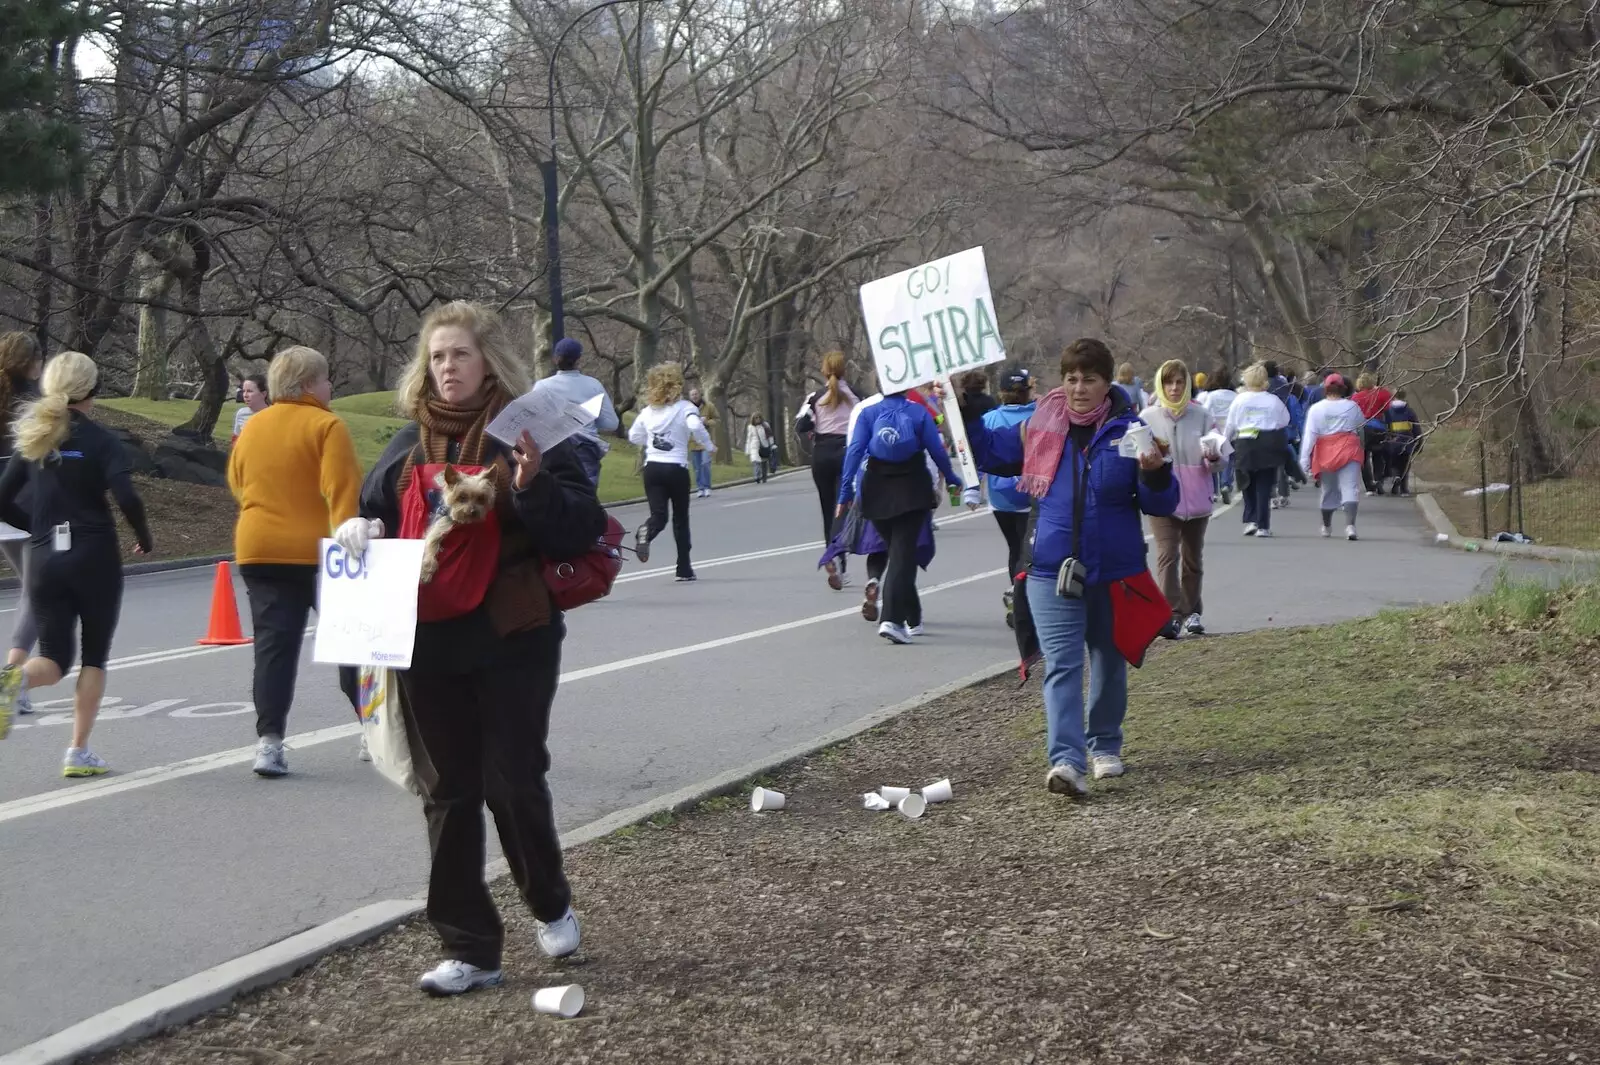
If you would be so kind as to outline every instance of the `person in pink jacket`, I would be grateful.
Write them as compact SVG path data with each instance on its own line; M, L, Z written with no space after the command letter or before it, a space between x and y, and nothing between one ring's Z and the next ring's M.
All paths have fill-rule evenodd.
M1156 379L1155 401L1139 414L1168 453L1179 489L1178 507L1171 517L1150 517L1149 522L1156 546L1155 575L1173 611L1173 619L1161 635L1174 640L1184 634L1203 635L1202 605L1203 547L1212 507L1213 474L1221 463L1221 438L1215 418L1205 406L1191 400L1190 374L1182 360L1169 360L1160 367Z

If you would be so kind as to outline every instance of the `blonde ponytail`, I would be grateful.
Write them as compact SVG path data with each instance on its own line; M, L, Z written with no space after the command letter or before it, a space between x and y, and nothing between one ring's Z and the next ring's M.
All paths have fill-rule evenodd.
M827 388L825 396L818 400L819 405L832 407L841 402L840 381L846 370L846 360L843 352L835 351L827 354L822 361L822 371L827 380Z
M18 419L15 431L16 449L26 460L39 462L58 449L70 433L70 406L91 396L98 382L98 369L87 355L77 352L63 352L50 360L45 367L41 381L41 398L25 407Z

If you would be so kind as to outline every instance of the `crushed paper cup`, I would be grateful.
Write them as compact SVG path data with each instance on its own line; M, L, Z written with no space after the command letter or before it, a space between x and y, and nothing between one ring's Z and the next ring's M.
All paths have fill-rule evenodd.
M757 786L753 791L751 797L751 808L753 812L761 812L781 810L785 807L786 797L783 793Z
M883 786L878 790L882 797L892 805L896 804L911 793L910 788L887 786Z
M953 796L952 784L949 778L945 778L922 788L920 794L926 803L935 803L949 801Z
M892 805L880 794L876 792L863 793L863 805L868 811L883 812L892 809Z
M926 809L926 803L920 795L910 794L900 800L896 808L901 815L908 819L914 820L922 817Z
M1435 539L1437 543L1448 543L1450 538L1448 534L1442 532L1437 534Z
M536 991L532 997L533 1008L543 1014L569 1019L577 1017L585 1005L585 992L580 985L573 984L547 988Z

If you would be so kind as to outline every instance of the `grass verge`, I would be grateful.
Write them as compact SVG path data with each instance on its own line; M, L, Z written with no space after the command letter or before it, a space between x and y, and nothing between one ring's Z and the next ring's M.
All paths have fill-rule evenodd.
M1463 491L1482 487L1478 432L1472 428L1447 428L1434 429L1417 461L1417 476L1432 485L1435 498L1461 535L1474 538L1494 537L1497 533L1521 528L1539 544L1600 551L1600 471L1585 468L1573 476L1523 485L1520 517L1513 496L1509 491L1489 494L1486 532L1482 496L1464 496ZM1488 473L1489 481L1504 483L1509 477L1502 460L1492 461Z
M229 1055L277 1061L889 1062L1579 1062L1600 1046L1600 695L1600 590L1588 585L1549 590L1507 583L1469 604L1318 628L1166 645L1132 681L1125 778L1097 783L1089 801L1070 804L1041 787L1039 694L1000 681L958 693L772 775L788 809L761 816L726 798L683 816L640 824L567 856L586 930L586 952L567 964L538 958L528 917L505 882L495 892L511 929L505 987L442 1003L420 998L412 981L437 959L433 933L420 925L325 959L304 974L196 1023L110 1056L117 1065L208 1065ZM957 798L915 822L861 810L859 793L882 784L915 785L950 774ZM529 1010L532 989L576 980L590 998L582 1020L558 1023Z

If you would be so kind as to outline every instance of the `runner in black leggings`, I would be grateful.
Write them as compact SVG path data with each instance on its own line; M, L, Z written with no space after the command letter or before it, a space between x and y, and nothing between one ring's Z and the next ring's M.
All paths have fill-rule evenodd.
M824 543L831 541L846 449L846 435L852 410L861 400L843 379L847 367L844 354L835 350L824 357L821 370L827 381L826 387L807 396L801 407L796 423L797 432L812 434L812 473L820 504ZM836 591L850 583L846 574L847 555L840 555L837 560L827 563L828 584Z
M139 554L153 549L150 533L121 443L87 416L98 381L97 367L87 355L67 351L47 363L42 380L42 398L23 411L16 426L16 449L0 480L0 517L30 532L28 591L40 627L40 653L21 667L9 666L0 672L0 735L22 689L53 686L73 667L78 630L81 626L82 666L75 689L73 739L62 764L64 777L86 777L107 773L108 765L88 750L88 738L103 698L110 646L119 616L123 577L115 524L105 497L112 495L137 535ZM26 511L15 504L25 485L30 493Z

